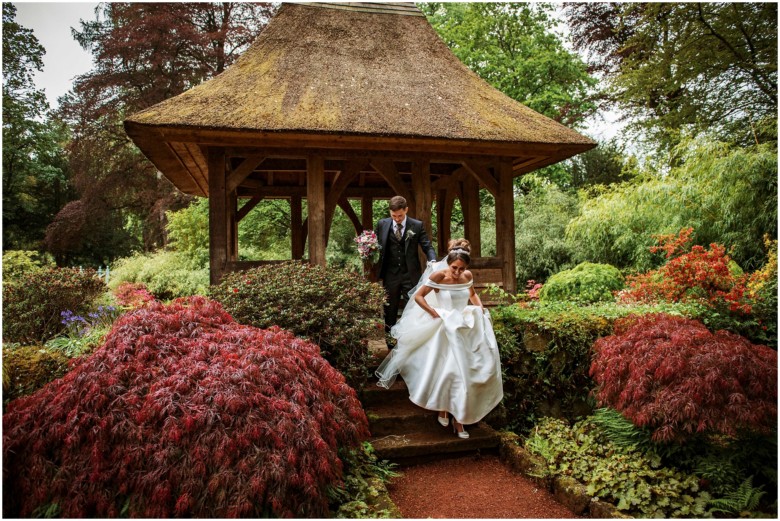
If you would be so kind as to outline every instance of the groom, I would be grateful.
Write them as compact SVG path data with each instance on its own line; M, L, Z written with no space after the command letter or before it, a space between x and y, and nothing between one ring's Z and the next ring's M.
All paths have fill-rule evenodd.
M375 231L380 245L379 274L388 295L388 301L385 308L385 331L388 333L397 320L400 299L416 285L422 273L417 250L419 245L429 261L436 261L436 255L422 222L407 216L407 201L402 196L396 196L390 199L389 207L390 217L382 219L378 222ZM393 347L388 336L387 341L389 350Z

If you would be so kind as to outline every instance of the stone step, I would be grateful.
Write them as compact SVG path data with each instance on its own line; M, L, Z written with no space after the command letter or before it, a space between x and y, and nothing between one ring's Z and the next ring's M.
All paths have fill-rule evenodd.
M400 378L388 389L376 385L376 377L369 379L361 394L361 401L366 408L376 405L386 403L389 401L402 397L408 399L408 389L404 381Z
M421 408L412 403L408 398L408 394L404 393L391 396L384 402L371 405L364 410L369 420L370 430L373 436L382 436L424 429L430 425L434 424L442 428L436 419L438 413Z
M496 451L500 443L500 437L498 433L483 422L465 427L471 436L467 439L459 439L450 428L441 427L434 419L426 427L408 432L398 431L394 434L379 436L373 436L370 440L379 459L386 459L402 465L410 465L433 459L460 455L477 450L484 451Z

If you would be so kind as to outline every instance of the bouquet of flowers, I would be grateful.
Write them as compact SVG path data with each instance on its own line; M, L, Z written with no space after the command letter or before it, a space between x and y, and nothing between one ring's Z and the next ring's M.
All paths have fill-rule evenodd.
M370 261L371 264L375 264L379 260L379 256L381 247L379 243L376 234L373 230L364 230L361 234L354 238L354 240L357 244L357 250L362 261Z

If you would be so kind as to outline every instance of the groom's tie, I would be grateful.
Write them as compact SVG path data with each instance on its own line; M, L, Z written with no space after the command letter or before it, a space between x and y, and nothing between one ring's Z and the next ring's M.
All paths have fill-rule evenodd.
M401 241L402 233L402 229L401 225L396 224L395 229L395 235L396 239L400 242Z

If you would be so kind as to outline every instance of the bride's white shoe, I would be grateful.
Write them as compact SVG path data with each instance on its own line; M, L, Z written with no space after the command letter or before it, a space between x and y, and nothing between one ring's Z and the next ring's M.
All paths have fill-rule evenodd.
M437 418L439 423L444 427L450 426L449 425L449 416L448 414L443 417L440 414Z
M468 432L465 429L462 424L457 423L453 417L453 425L452 423L454 433L457 434L458 437L462 439L468 439L470 436ZM463 430L458 431L457 429L457 425L460 425Z

